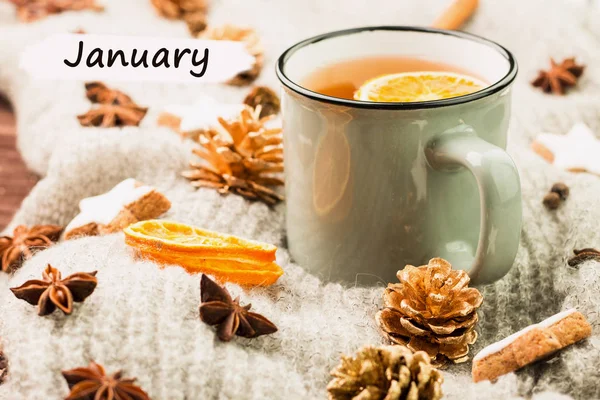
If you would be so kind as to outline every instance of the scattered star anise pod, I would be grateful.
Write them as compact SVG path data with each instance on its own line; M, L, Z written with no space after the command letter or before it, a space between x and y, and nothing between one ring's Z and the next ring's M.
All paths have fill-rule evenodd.
M88 273L76 273L62 279L60 271L48 264L46 268L43 272L43 280L29 280L19 287L10 289L17 298L24 300L33 305L38 305L38 314L41 316L51 314L57 307L66 314L71 314L73 307L73 302L83 302L95 289L97 285L96 271Z
M280 100L276 93L268 87L262 86L258 86L253 88L244 100L244 104L254 108L261 106L261 110L259 118L262 118L279 113L280 109Z
M277 328L273 323L263 316L256 313L250 312L251 304L241 306L239 297L233 299L227 290L210 279L207 275L203 274L201 280L200 288L201 292L201 303L199 309L201 320L209 325L218 325L217 332L218 338L223 341L230 341L236 335L248 338L252 338L276 332Z
M530 83L535 87L540 87L544 92L559 95L563 95L566 88L575 86L579 77L583 74L585 66L574 63L576 58L567 58L559 64L552 59L550 59L551 67L548 71L540 71L538 77Z
M568 265L572 267L576 267L581 263L585 261L591 260L595 260L600 261L600 251L596 249L592 248L586 248L577 250L577 249L573 250L574 256L568 260Z
M78 119L81 125L85 127L93 126L100 127L105 127L138 126L146 114L147 108L138 106L134 104L128 105L123 105L103 104L99 106L91 109L87 113L77 116Z
M79 11L84 10L103 11L104 7L96 3L96 0L8 0L16 6L17 15L20 20L24 22L32 22L44 18L49 15L61 13L67 11Z
M138 386L134 384L135 378L123 378L120 370L110 375L106 375L104 368L98 363L91 361L88 367L81 367L70 370L62 371L63 376L67 382L70 392L65 400L150 400L148 394Z
M116 89L111 89L101 82L95 81L85 83L86 95L89 100L94 103L118 105L129 105L134 104L133 100L126 94Z
M63 229L62 227L54 225L36 225L29 228L24 225L18 225L13 232L13 237L7 236L0 237L0 252L1 262L0 267L3 272L11 272L20 267L23 261L31 257L33 253L33 250L46 248L58 240Z
M79 121L82 126L110 127L133 126L138 126L147 113L148 108L142 107L138 105L126 94L118 90L109 88L104 84L100 82L90 82L85 84L86 91L86 95L90 101L99 105L89 110L87 113L77 116Z

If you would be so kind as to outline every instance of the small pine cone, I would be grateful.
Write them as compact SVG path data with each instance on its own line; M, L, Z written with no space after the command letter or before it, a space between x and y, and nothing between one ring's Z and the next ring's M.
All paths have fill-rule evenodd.
M173 0L151 0L152 5L153 5L160 15L164 16L165 18L174 19L180 18L182 14L182 10L177 1Z
M404 345L414 351L424 350L431 357L434 365L439 366L450 360L456 363L465 362L468 358L469 346L477 340L475 328L478 318L476 311L483 301L483 297L477 289L468 287L470 279L467 273L461 270L453 270L448 262L440 258L433 258L427 265L416 267L408 265L396 274L401 283L388 285L384 293L384 309L379 311L376 318L382 333L393 343Z
M262 118L278 114L280 110L281 103L279 98L275 92L269 88L264 86L257 86L252 89L244 99L244 104L254 108L261 106L261 111L259 117Z
M283 200L283 197L270 187L281 186L285 183L276 175L283 172L283 137L281 128L269 128L265 125L273 116L259 118L260 107L253 109L246 106L237 117L229 120L218 118L222 128L218 131L212 130L198 135L198 142L201 147L192 151L209 164L202 164L193 162L189 165L193 168L182 173L184 177L190 180L193 186L215 189L223 194L234 193L242 196L250 200L260 200L271 206ZM227 134L223 135L221 130L225 130Z
M2 345L0 345L0 385L3 384L6 379L6 378L8 371L8 361L4 355Z
M183 18L187 24L189 32L193 36L195 36L206 29L207 25L207 18L205 12L195 12L193 13L186 13Z
M164 17L170 19L183 19L188 14L201 12L205 14L208 7L208 0L151 0L151 2L159 14Z
M429 356L424 352L414 352L403 346L386 346L376 347L366 346L359 350L355 357L342 356L340 364L331 371L333 378L327 386L329 400L415 400L419 399L436 400L443 398L441 387L443 380L442 374L430 364Z
M254 81L260 74L264 62L263 47L262 42L255 30L251 28L235 26L236 25L225 25L217 27L208 27L197 36L199 39L238 41L244 43L246 49L249 54L254 57L255 61L249 70L241 72L226 83L236 86L242 86L247 85Z

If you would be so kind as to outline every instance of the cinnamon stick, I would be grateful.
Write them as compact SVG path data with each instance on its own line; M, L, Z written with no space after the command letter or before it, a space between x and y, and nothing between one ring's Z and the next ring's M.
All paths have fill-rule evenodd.
M437 19L433 24L432 27L440 29L455 30L459 29L471 16L474 13L478 6L479 0L455 0Z

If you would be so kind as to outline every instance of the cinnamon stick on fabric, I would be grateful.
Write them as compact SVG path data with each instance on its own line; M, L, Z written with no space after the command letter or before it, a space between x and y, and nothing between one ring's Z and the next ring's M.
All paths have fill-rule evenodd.
M479 0L454 0L450 6L441 14L433 24L432 27L440 29L455 30L459 29L472 15L478 7Z

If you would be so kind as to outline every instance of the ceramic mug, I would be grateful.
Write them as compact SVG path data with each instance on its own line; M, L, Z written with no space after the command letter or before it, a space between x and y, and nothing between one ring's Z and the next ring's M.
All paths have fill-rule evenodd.
M288 246L294 260L323 279L362 285L395 281L395 273L407 264L422 265L433 257L444 257L455 267L469 271L473 283L490 283L503 277L513 265L519 243L522 211L519 175L513 161L505 151L511 104L511 85L517 73L517 65L512 53L496 43L467 33L414 27L386 26L360 28L334 32L307 39L286 50L277 61L276 72L283 86L282 101L286 189L286 221ZM356 101L326 96L306 89L300 83L315 69L341 61L378 56L404 56L452 65L472 72L490 84L476 93L448 99L408 103L387 103Z

